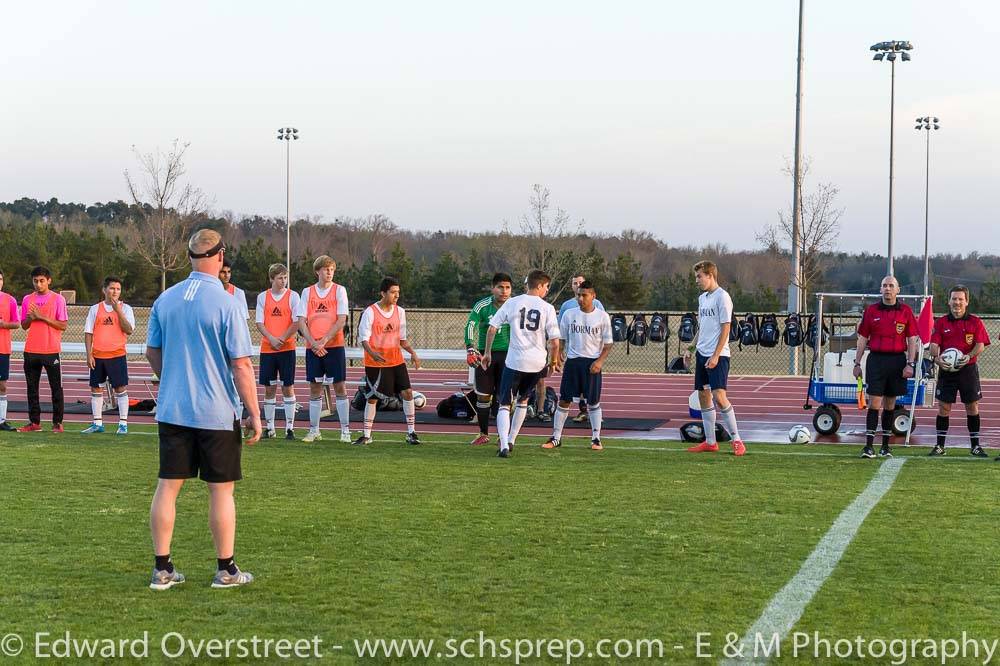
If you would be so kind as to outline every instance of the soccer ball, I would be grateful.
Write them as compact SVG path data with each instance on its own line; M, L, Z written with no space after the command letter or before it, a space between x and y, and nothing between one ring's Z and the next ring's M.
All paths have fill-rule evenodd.
M950 348L941 353L940 358L942 365L942 369L949 372L957 372L960 368L956 365L963 355L959 349L955 348Z
M425 395L421 393L414 391L413 394L413 401L416 409L422 409L426 404L427 400Z
M810 431L805 425L795 425L789 430L788 435L789 442L799 444L805 444L810 442L812 438Z

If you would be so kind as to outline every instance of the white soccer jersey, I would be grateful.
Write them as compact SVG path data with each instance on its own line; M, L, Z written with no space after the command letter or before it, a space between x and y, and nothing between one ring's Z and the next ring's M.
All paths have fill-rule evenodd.
M507 301L490 319L490 325L499 329L504 324L510 324L510 341L505 363L506 367L523 372L539 372L545 367L548 357L546 344L548 339L559 338L560 333L557 315L553 306L538 296L526 294L522 294Z
M613 342L610 317L605 310L595 308L591 313L585 313L579 308L567 310L563 315L560 321L560 337L567 342L567 358L584 358L595 359L599 357L605 345Z
M732 322L733 305L731 297L723 288L719 287L711 292L703 292L699 297L699 308L698 319L699 329L696 349L699 354L706 357L711 357L715 352L723 324ZM730 356L728 335L721 352L721 356Z

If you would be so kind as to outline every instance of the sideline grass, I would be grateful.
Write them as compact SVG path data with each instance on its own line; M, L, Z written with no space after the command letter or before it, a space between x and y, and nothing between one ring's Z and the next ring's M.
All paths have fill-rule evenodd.
M404 447L399 435L379 433L370 450L337 443L266 442L244 451L244 480L238 486L238 561L259 579L245 590L209 590L215 559L206 522L207 498L202 482L188 482L179 502L173 557L189 582L162 594L147 589L151 559L147 522L157 463L156 439L135 426L131 437L4 433L0 438L0 482L5 497L0 528L0 576L6 594L0 612L0 632L70 631L79 636L121 638L178 631L188 638L310 637L345 646L341 660L353 661L353 638L464 638L482 632L496 638L661 639L676 662L693 662L695 632L743 632L799 567L842 509L866 486L877 464L841 447L752 446L749 456L679 454L680 444L608 440L605 452L591 452L580 442L552 453L536 448L542 438L526 438L510 460L497 460L491 448L468 448L465 436L426 436L424 447ZM806 625L847 631L857 608L878 609L917 598L923 604L940 591L934 575L911 576L905 561L915 561L930 573L939 535L945 534L952 566L968 552L989 553L988 522L958 521L956 488L984 494L997 478L992 468L944 462L906 465L900 483L871 515L845 561L802 619ZM996 605L995 587L984 603L963 593L946 596L947 617L958 618ZM901 628L924 629L920 613L891 610ZM978 507L996 519L996 509L983 502Z

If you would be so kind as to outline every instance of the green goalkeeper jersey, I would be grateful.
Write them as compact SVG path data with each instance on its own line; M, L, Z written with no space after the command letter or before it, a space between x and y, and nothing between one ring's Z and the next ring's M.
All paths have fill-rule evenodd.
M473 307L468 317L465 329L465 341L466 347L474 347L480 351L485 351L485 345L490 319L498 310L493 301L494 296L490 295L476 302ZM509 324L504 324L499 329L494 338L491 351L508 351L510 334Z

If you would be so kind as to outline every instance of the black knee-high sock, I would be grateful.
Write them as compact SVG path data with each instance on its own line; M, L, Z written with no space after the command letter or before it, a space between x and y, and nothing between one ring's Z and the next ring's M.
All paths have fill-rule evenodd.
M485 435L488 434L488 426L490 414L490 401L482 401L477 399L476 406L478 423L481 434Z
M979 446L980 428L980 417L979 413L974 415L967 415L967 423L970 436L971 447L974 448Z
M875 432L878 426L879 412L875 409L868 409L866 415L866 446L872 446L874 441Z
M948 416L944 416L938 415L936 418L937 446L944 448L950 420Z
M883 409L881 421L882 427L882 447L888 447L892 431L892 427L894 414L894 410L887 409Z

